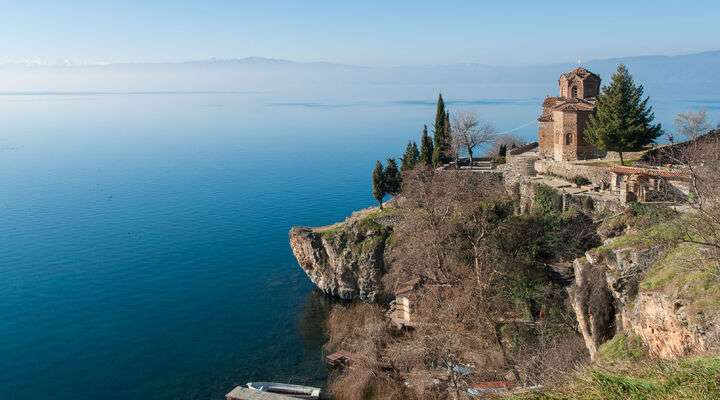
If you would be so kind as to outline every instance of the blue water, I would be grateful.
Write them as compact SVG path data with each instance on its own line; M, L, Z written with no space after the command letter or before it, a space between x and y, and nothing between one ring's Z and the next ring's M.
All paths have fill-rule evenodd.
M0 95L0 399L220 399L234 385L253 380L275 380L321 384L327 374L321 358L324 319L329 300L316 293L294 261L286 239L291 225L320 225L340 220L353 210L371 205L369 173L375 159L399 155L408 139L416 139L422 124L432 121L434 92L426 87L400 88L391 95L333 96L317 98L273 93L110 94ZM452 107L474 108L504 131L516 129L516 134L533 137L540 98L488 98L464 93ZM672 113L694 107L686 101L657 105L662 121L671 121ZM704 105L717 111L718 101Z

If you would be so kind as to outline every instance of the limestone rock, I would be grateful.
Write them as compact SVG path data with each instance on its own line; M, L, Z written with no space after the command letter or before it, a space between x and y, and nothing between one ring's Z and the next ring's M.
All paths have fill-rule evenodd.
M660 244L636 244L622 247L605 246L597 250L588 251L584 257L574 261L575 283L569 288L570 300L578 322L580 331L592 358L596 357L599 346L619 332L631 333L641 338L652 356L663 358L672 358L701 353L718 347L720 339L719 315L705 315L705 319L689 318L685 310L685 300L679 292L640 290L639 285L645 274L664 254L665 246Z
M392 230L390 227L360 219L356 219L321 230L309 228L292 228L289 235L291 248L300 266L316 286L326 294L346 300L359 299L371 302L377 301L381 290L381 278L385 271L385 250L387 240Z

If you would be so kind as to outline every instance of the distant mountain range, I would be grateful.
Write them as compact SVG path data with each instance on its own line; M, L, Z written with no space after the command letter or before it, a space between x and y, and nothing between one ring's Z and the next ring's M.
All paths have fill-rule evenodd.
M16 91L131 90L276 90L288 87L303 87L349 85L425 85L441 91L446 86L475 86L482 85L508 88L523 87L515 92L509 91L509 97L522 97L534 92L536 96L554 93L558 74L576 67L577 63L568 62L540 65L514 66L499 66L471 63L443 65L381 67L360 66L325 62L296 62L288 60L254 57L235 59L215 59L183 62L70 65L8 64L0 65L0 92ZM720 88L720 51L710 51L701 53L673 56L643 56L593 60L581 63L587 68L600 75L606 84L619 63L626 64L636 79L654 93L692 96L716 94Z

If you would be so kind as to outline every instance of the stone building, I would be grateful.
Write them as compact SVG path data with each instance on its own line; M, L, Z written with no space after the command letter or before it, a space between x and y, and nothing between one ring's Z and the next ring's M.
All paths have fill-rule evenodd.
M539 124L539 150L541 157L554 159L558 161L568 161L593 158L604 156L595 146L585 140L583 133L589 118L595 111L596 98L599 93L601 81L599 76L583 68L579 67L560 76L559 83L560 96L548 97L544 100L542 115L538 118Z

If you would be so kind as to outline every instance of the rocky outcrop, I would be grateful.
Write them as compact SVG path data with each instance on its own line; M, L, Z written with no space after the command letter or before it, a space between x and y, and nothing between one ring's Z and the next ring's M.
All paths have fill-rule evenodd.
M698 324L691 323L686 313L683 303L660 292L641 292L638 296L633 307L629 309L625 317L630 330L641 338L651 354L661 358L672 358L697 353L702 353L708 350L708 329Z
M377 301L381 291L381 278L385 271L385 252L388 239L392 231L391 227L377 222L371 217L349 218L343 223L320 229L306 228L292 228L289 235L291 248L300 266L316 286L326 294L346 300L359 299L372 302Z
M578 258L573 264L575 279L575 283L568 288L569 298L578 323L578 328L583 337L586 346L592 359L595 359L600 345L614 336L615 332L615 311L613 298L605 285L605 271L603 266L593 265L584 258Z
M668 243L638 243L620 246L614 245L611 240L604 246L587 252L585 257L576 260L574 264L575 282L569 289L570 301L576 315L580 331L592 358L596 358L599 346L619 332L623 332L640 337L651 355L662 358L672 358L701 353L715 347L719 341L720 331L717 325L717 312L710 318L691 318L686 307L693 300L684 298L681 290L649 290L641 288L641 283L648 271L668 253Z

